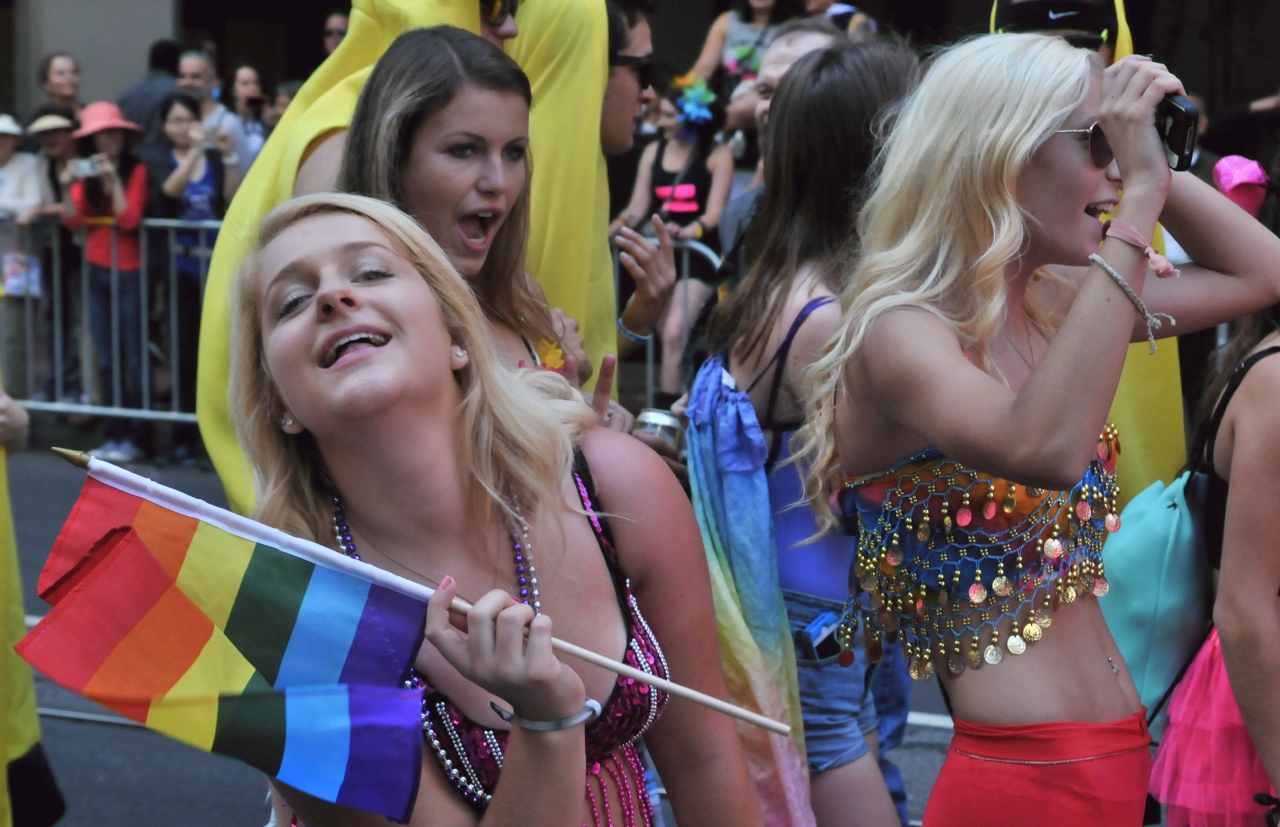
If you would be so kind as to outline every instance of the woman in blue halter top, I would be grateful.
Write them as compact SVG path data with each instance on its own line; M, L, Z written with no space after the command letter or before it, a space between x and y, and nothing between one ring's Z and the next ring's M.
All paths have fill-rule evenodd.
M1107 589L1099 548L1106 531L1119 529L1113 464L1121 439L1106 421L1131 341L1144 343L1129 358L1144 359L1156 336L1194 331L1266 306L1280 293L1280 241L1189 173L1172 173L1153 123L1156 103L1183 87L1163 66L1143 57L1125 58L1104 71L1097 56L1052 37L1017 34L973 39L940 53L902 109L882 151L878 179L859 218L860 256L842 300L843 319L809 377L806 423L792 445L807 467L806 495L828 526L837 524L831 501L837 498L848 527L860 533L856 574L864 593L852 601L840 633L846 645L860 635L869 651L899 645L915 678L939 677L953 712L956 733L925 813L924 825L1140 825L1150 770L1149 741L1137 692L1097 605ZM1150 245L1160 220L1195 260L1175 279L1173 268Z
M842 288L843 253L859 200L852 195L870 167L874 149L871 127L879 113L908 94L919 71L915 55L906 47L880 42L819 49L797 60L777 87L767 128L764 192L745 241L753 266L717 308L709 326L712 355L700 370L689 400L690 481L696 507L726 516L704 523L704 543L714 556L721 548L732 572L733 600L717 592L717 613L722 626L741 612L766 660L793 727L803 723L804 752L780 772L810 799L795 823L887 826L899 824L875 751L894 746L905 726L887 726L876 716L882 686L890 688L888 707L905 719L907 677L901 659L885 663L882 675L869 673L865 659L851 651L842 658L832 633L848 592L854 553L854 539L834 534L810 543L818 528L811 508L796 506L803 497L799 469L790 459L789 440L801 421L803 376L841 316L834 295ZM727 675L752 670L740 647L725 652ZM908 817L899 775L888 773L897 780L902 822ZM769 708L760 698L739 693L739 702ZM763 800L771 802L770 783L757 783ZM748 760L766 760L748 743ZM821 165L821 177L807 174ZM877 745L879 731L890 737Z

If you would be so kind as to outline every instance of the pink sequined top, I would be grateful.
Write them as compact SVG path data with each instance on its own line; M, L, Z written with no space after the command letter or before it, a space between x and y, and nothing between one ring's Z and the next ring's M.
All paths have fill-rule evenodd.
M585 796L595 827L613 827L616 814L624 827L651 826L652 813L644 783L644 770L635 743L660 715L668 699L665 693L620 675L602 713L586 730L586 756L588 771ZM488 729L466 717L450 699L428 686L423 698L422 719L427 747L458 794L479 814L485 810L499 778L508 736L506 731ZM574 474L580 497L608 567L627 628L626 664L665 679L669 671L660 647L633 597L629 580L620 570L609 527L597 517L592 505L594 487L584 456L576 453ZM624 812L612 813L604 778L611 778Z

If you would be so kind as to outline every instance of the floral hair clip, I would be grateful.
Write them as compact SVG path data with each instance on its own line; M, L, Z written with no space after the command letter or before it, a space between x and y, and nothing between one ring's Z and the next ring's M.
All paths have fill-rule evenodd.
M713 118L709 105L717 100L717 96L708 87L705 81L692 71L673 82L672 89L682 90L675 104L679 112L678 121L690 127L708 122Z

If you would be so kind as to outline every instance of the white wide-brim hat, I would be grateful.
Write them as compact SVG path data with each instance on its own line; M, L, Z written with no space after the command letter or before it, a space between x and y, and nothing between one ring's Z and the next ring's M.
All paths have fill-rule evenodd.
M5 114L0 114L0 135L9 135L18 137L22 137L25 133L23 129L11 115Z

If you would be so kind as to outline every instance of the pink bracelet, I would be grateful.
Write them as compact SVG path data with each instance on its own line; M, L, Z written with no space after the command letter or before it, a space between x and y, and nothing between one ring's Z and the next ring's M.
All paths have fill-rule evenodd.
M1181 274L1166 257L1157 252L1131 223L1115 219L1111 219L1103 224L1103 237L1112 237L1141 249L1148 260L1150 269L1160 278L1177 277Z

